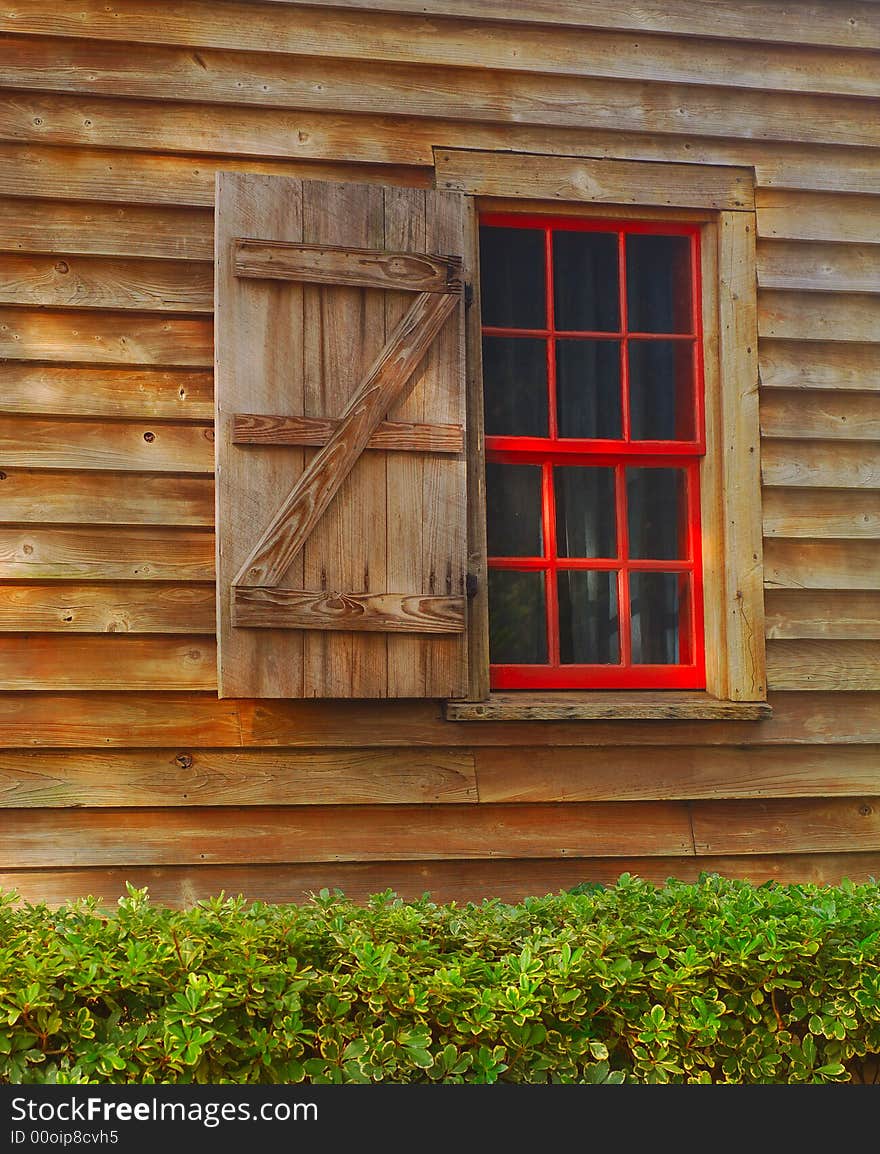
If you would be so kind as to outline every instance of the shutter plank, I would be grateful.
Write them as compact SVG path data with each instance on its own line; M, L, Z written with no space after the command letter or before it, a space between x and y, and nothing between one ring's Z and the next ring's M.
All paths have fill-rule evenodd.
M235 246L234 268L237 276L294 280L325 284L444 293L461 290L460 263L457 259L423 253L412 253L315 245L298 245L242 239Z
M240 627L311 628L384 632L435 633L461 633L465 627L465 600L461 597L423 597L418 595L382 594L360 594L248 588L234 589L232 616L234 626Z
M233 418L233 444L297 445L319 447L327 443L336 431L340 421L330 418L271 416L248 414L236 414ZM402 451L456 453L462 452L465 445L462 425L393 422L381 421L367 442L366 449L388 449Z

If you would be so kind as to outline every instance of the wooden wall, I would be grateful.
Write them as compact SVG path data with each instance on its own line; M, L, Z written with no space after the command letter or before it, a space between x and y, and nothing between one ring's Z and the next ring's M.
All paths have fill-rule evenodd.
M332 0L310 7L293 0L10 0L0 11L0 788L0 887L52 902L88 892L114 899L127 879L174 905L221 891L283 901L335 884L357 898L387 887L445 898L515 897L630 871L655 880L714 870L754 880L860 880L880 874L880 62L880 5L862 0L760 0L622 5L605 0L521 0L513 25L507 0ZM217 168L430 186L434 146L752 165L757 176L763 501L769 678L771 721L450 723L437 703L221 702L215 696L212 505L212 205Z

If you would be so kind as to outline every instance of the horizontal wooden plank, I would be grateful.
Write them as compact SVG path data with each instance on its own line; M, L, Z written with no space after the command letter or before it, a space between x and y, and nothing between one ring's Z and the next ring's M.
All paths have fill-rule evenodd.
M876 146L879 138L866 102L861 98L701 84L608 77L498 72L489 69L363 59L357 63L332 58L202 50L197 61L189 48L149 45L134 53L121 53L115 43L77 39L38 39L0 34L0 72L5 87L13 93L37 92L44 139L54 138L58 114L45 94L60 93L82 99L109 97L130 103L137 99L198 105L191 115L213 132L212 106L223 104L231 128L252 122L240 118L250 105L276 112L367 114L377 118L398 107L410 116L466 121L565 127L582 127L675 133L696 123L704 136ZM100 130L101 106L92 105L81 128ZM15 118L0 112L7 139L19 138ZM265 119L269 139L276 136L274 119ZM154 120L139 120L150 134L157 132ZM172 136L153 137L158 148ZM99 143L91 133L84 143ZM194 151L207 151L195 142Z
M311 747L463 746L467 748L561 745L595 747L602 746L848 744L880 744L880 695L869 692L771 692L772 719L760 721L652 721L537 722L461 724L444 721L436 701L265 701L218 699L214 693L134 692L104 691L89 693L0 693L0 748L132 748L182 746Z
M214 581L214 537L212 533L198 530L131 527L121 531L117 527L45 528L34 526L0 527L0 579L33 580L67 580Z
M101 201L113 206L120 204L213 207L217 171L244 171L291 177L393 183L427 188L432 178L425 167L348 163L344 158L331 163L307 158L295 160L230 155L222 156L168 155L80 146L72 148L0 141L0 194L12 198L51 198L72 201ZM871 174L860 173L858 185ZM213 248L212 228L206 238Z
M91 896L112 912L127 893L126 883L147 889L151 903L183 909L221 895L242 895L249 901L303 904L323 889L340 890L352 901L363 902L390 889L405 900L419 900L426 892L435 902L478 903L490 899L513 903L532 897L558 893L586 881L613 886L624 872L662 887L670 877L693 883L705 872L741 879L751 883L838 885L845 879L861 885L880 877L880 853L845 852L841 853L686 857L464 860L454 861L305 863L262 865L211 865L110 868L0 870L0 891L17 893L21 901L58 907L74 898Z
M213 215L210 209L86 203L1 197L0 202L0 251L7 252L139 257L185 261L213 261Z
M814 243L797 241L761 240L757 247L758 288L806 291L829 291L847 293L880 293L880 243ZM880 229L876 240L880 241Z
M216 688L216 647L213 640L200 636L137 636L118 634L112 636L36 634L3 634L0 638L0 690L101 690L110 687L130 690L181 689L203 690Z
M0 804L5 808L145 806L182 806L319 805L473 803L477 800L473 755L466 751L443 749L361 751L331 748L319 751L142 750L133 752L43 753L16 751L0 756Z
M880 799L869 794L859 799L840 798L788 801L696 802L692 807L695 845L698 854L807 852L818 853L846 851L856 847L862 852L880 850Z
M795 690L880 691L880 642L873 640L815 640L770 640L767 645L767 683L772 689Z
M805 395L802 390L769 390L760 397L760 418L761 432L764 437L868 441L880 437L880 394L854 394L835 390L813 391Z
M589 750L557 746L550 747L486 748L476 750L477 782L481 803L522 802L638 801L676 799L834 796L839 795L859 796L876 788L877 747L786 747L710 748L671 746L656 751L646 760L644 748L623 746L612 749Z
M815 47L799 44L702 40L699 53L693 53L690 35L678 36L657 28L634 39L621 12L617 23L607 28L550 27L532 24L525 36L520 26L494 21L491 26L443 13L426 16L416 12L400 15L364 9L355 14L298 6L294 18L282 8L224 0L222 7L205 0L191 0L184 6L159 0L118 0L110 11L101 0L84 0L75 11L54 10L49 15L39 0L22 0L0 14L0 29L9 32L192 47L220 48L358 60L442 64L554 74L597 75L783 90L875 95L878 86L861 53L818 41Z
M844 189L828 191L796 191L762 187L756 193L758 237L808 241L819 241L878 244L878 197L874 195L851 195L852 189L846 194Z
M603 721L726 720L754 721L770 715L770 707L763 701L726 701L715 698L704 692L676 691L632 691L589 691L492 693L487 701L448 701L444 703L444 717L451 721L478 721L484 724L532 721Z
M213 337L211 320L118 313L80 313L0 307L0 357L17 361L34 360L90 363L197 367L211 367L213 363Z
M3 388L0 392L0 412L51 415L173 420L213 421L213 374L209 371L77 367L9 362L3 368ZM62 347L56 346L57 353L62 354Z
M1 416L0 421L0 452L3 462L11 467L51 469L81 469L143 472L214 473L214 425L131 422L127 421L94 421L59 417L47 419L33 416Z
M36 307L91 309L124 309L168 313L210 313L213 308L213 285L212 266L204 262L165 260L124 259L95 256L0 253L0 303Z
M340 421L330 418L275 416L252 414L234 414L233 419L232 444L320 446L326 444L338 427ZM464 432L460 425L423 424L382 421L367 442L366 449L430 452L461 453L464 449Z
M791 588L841 590L868 590L880 588L880 543L872 541L786 539L777 538L764 541L764 574L765 588Z
M880 297L868 294L803 293L765 290L758 295L758 322L759 336L810 341L873 342L880 340Z
M112 585L100 585L57 583L43 584L27 583L20 585L5 585L0 603L0 631L4 632L115 633L188 633L211 634L215 633L215 590L212 584L165 585L128 583Z
M772 340L765 338L760 343L759 355L761 382L763 389L775 388L824 389L872 391L880 390L880 348L875 344L840 344L800 341Z
M763 483L768 486L794 488L880 489L880 445L867 441L848 443L838 441L818 442L766 439L761 444L761 473Z
M240 239L234 244L233 271L237 277L289 280L312 283L422 292L460 292L463 288L461 258L435 255L258 240Z
M5 856L19 868L97 865L145 865L321 861L412 860L517 857L627 856L684 855L693 851L686 803L605 803L564 806L413 805L389 806L294 806L281 809L236 807L88 810L18 810L4 833Z
M378 594L261 588L239 588L232 591L232 626L242 628L305 629L443 634L464 632L466 605L464 597L411 595L387 593Z
M72 471L9 468L0 470L0 522L33 524L202 526L214 527L214 480L207 476L117 473L109 470Z
M435 149L437 188L484 196L514 196L550 200L734 210L754 208L753 170L698 165L656 164L635 161L518 155L499 152Z
M825 638L830 639L880 639L880 591L840 591L768 590L765 599L765 625L767 637L777 639Z
M763 493L762 509L763 517L763 532L765 537L849 538L880 538L880 490L852 490L780 489L766 488Z

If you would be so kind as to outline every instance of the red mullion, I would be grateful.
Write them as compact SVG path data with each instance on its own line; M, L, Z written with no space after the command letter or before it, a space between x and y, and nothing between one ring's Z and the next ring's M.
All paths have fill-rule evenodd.
M629 444L631 437L629 395L627 316L626 268L625 241L625 233L622 229L617 233L618 249L619 311L620 329L621 333L619 354L620 358L621 420L621 435L624 442Z
M692 565L690 580L691 650L691 660L705 683L705 643L703 623L702 550L699 478L699 462L694 461L687 470L687 488L688 550Z
M628 533L625 482L625 466L618 462L615 466L615 506L617 530L617 553L620 565L617 576L620 667L627 668L631 665L631 633L629 583L627 570L628 550Z
M537 689L541 688L560 689L573 688L620 689L632 688L649 689L699 689L705 687L705 679L693 665L653 665L625 666L609 664L605 665L569 665L553 667L545 665L494 665L490 667L492 687L496 689Z
M545 602L548 644L548 659L550 667L558 667L560 663L560 652L557 581L556 573L557 553L557 543L555 517L555 501L553 467L551 462L545 461L542 468L542 506L544 530L545 572Z

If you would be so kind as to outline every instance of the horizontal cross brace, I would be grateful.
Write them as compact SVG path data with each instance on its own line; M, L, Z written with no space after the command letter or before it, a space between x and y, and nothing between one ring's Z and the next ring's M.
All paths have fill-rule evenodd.
M340 420L331 418L299 417L247 414L234 414L232 440L237 445L296 446L324 446L337 429ZM411 451L456 454L464 451L464 431L461 425L393 422L384 421L380 423L367 442L366 449Z
M341 286L456 294L462 292L462 260L457 257L439 255L243 239L234 241L233 268L237 277L288 280Z
M234 627L303 629L445 634L463 632L465 628L465 598L454 596L431 596L385 593L374 594L329 592L272 588L239 588L232 589L232 623Z

